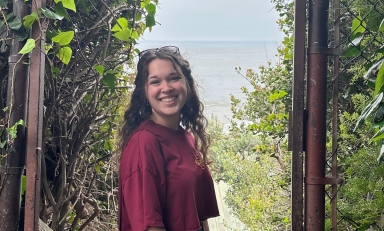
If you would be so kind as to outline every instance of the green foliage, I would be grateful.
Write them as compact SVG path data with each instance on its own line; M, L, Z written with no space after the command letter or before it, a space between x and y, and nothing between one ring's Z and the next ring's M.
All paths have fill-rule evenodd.
M20 19L16 17L6 8L1 8L0 27L4 25L6 32L2 35L15 36L26 42L19 53L25 55L34 50L45 55L44 95L43 148L44 152L41 171L42 193L40 218L54 230L111 230L117 227L117 187L116 161L111 157L115 150L114 144L117 124L128 99L134 74L131 73L137 40L150 27L155 26L155 15L158 2L149 0L141 1L137 0L131 1L115 0L110 2L91 0L56 0L47 2L47 6ZM7 108L2 103L7 92L4 92L2 75L0 75L1 112L0 117L0 146L4 147L16 137L17 126L25 124L18 123L12 126L6 124L5 113L12 110L13 104ZM39 37L30 38L30 30L41 27L42 31ZM7 41L12 38L6 37L0 41L2 47L8 47ZM7 62L1 70L7 72L4 67L8 67ZM5 134L10 137L4 140Z
M35 40L31 38L29 38L23 47L19 52L19 54L27 54L31 52L35 47Z

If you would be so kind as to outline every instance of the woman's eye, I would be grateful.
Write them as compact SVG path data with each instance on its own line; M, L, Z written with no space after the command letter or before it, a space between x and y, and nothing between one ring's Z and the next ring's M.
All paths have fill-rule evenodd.
M179 76L175 76L170 79L172 80L178 80L182 78Z
M151 81L149 83L150 85L157 84L160 82L156 80Z

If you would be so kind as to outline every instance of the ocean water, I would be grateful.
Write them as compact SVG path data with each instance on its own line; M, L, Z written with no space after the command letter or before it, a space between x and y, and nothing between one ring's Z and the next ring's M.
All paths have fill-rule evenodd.
M205 106L204 114L209 119L213 115L225 124L228 124L232 114L230 108L231 107L230 94L243 101L245 100L245 96L241 91L241 87L246 87L251 88L251 84L244 78L235 71L235 67L241 67L243 75L247 69L251 68L257 71L260 65L265 65L270 60L273 64L277 61L275 56L279 43L272 41L140 41L137 47L141 50L169 45L178 46L182 55L190 62L193 75L198 85L199 95Z

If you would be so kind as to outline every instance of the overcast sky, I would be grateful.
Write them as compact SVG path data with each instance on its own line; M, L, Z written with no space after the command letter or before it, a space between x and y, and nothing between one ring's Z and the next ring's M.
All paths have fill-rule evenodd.
M146 31L143 38L146 40L213 40L270 41L281 41L284 35L279 31L276 22L279 17L272 4L269 0L160 0L156 15L156 21L161 24L154 26L152 32Z

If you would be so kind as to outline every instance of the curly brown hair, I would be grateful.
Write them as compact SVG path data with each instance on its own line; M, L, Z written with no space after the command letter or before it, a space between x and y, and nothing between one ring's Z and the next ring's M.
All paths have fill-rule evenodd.
M206 130L208 123L207 119L203 114L204 107L198 96L197 89L194 78L192 76L189 62L182 57L178 52L176 53L158 49L151 52L147 52L144 56L140 58L137 67L137 73L134 83L135 87L131 95L131 98L127 109L124 114L124 119L119 134L119 153L121 154L129 137L140 124L151 117L152 113L151 105L147 104L146 93L145 91L147 82L149 64L155 59L165 59L171 61L174 67L177 72L181 71L180 75L187 81L187 100L181 111L181 125L195 137L195 147L202 155L204 163L208 164L207 154L210 143L210 138Z

